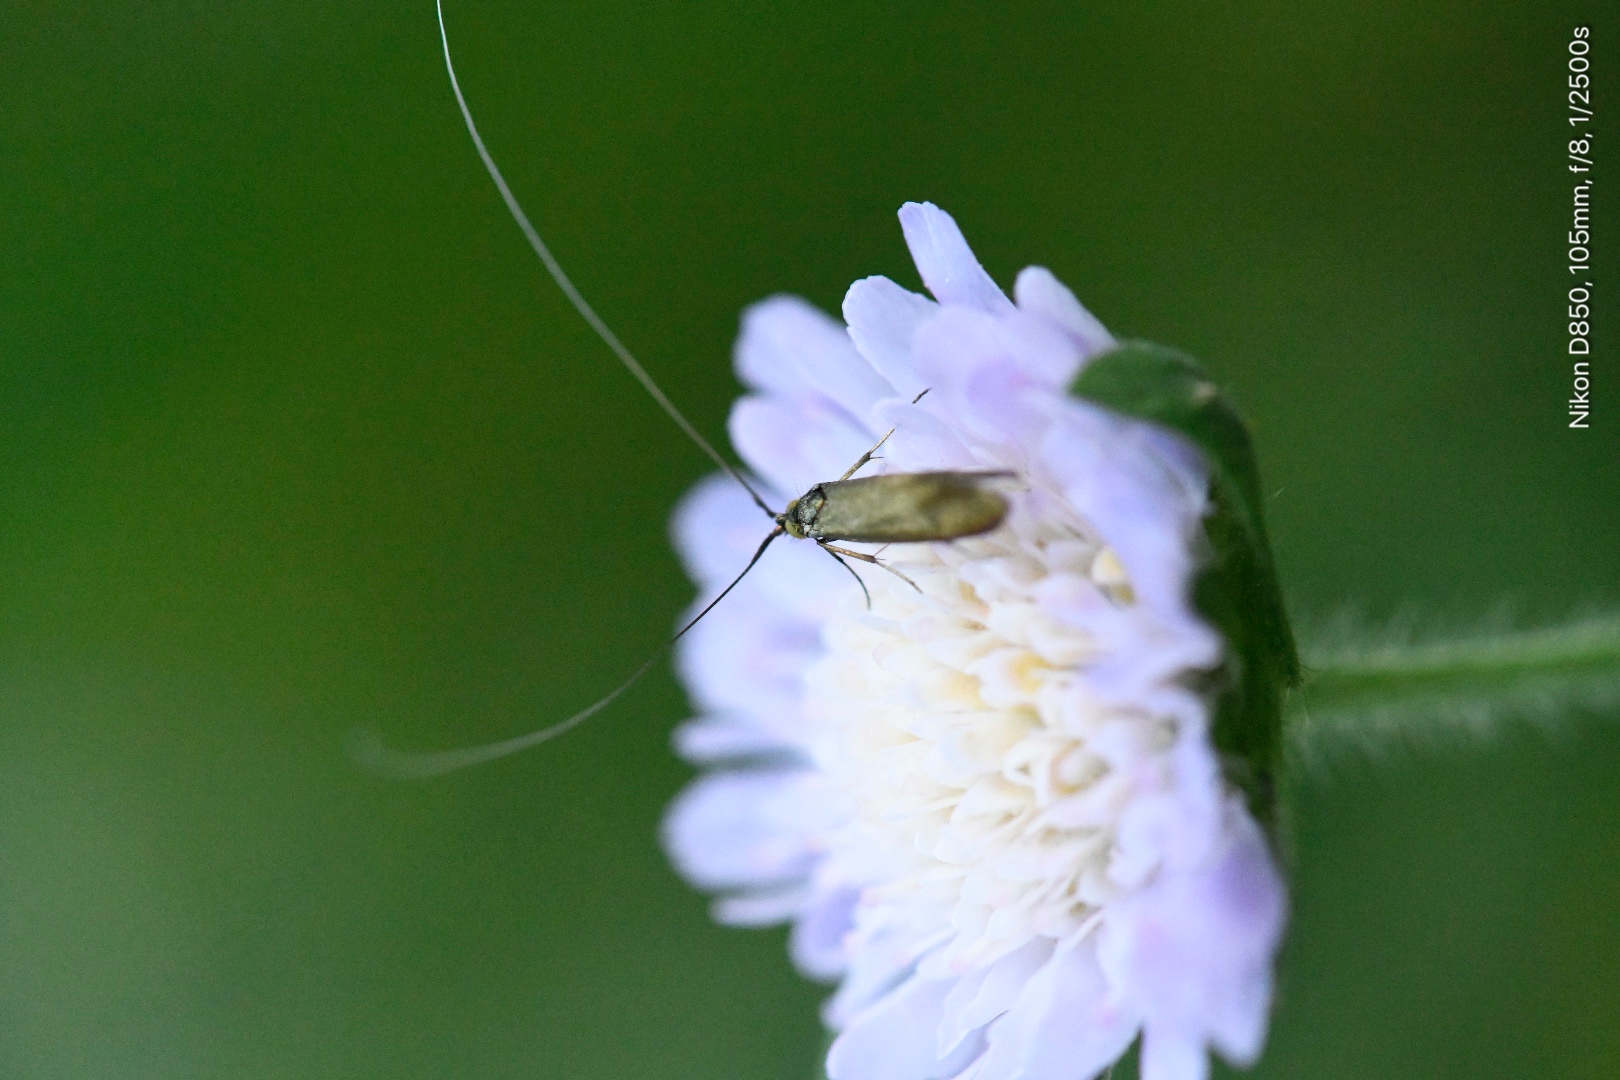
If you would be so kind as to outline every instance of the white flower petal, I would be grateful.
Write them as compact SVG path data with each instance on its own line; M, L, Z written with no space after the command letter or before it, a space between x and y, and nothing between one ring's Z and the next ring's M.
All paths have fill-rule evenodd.
M961 977L948 995L943 1008L938 1040L941 1054L954 1050L969 1034L996 1020L1010 1008L1031 978L1049 962L1053 953L1053 942L1040 938L969 975Z
M1105 966L1122 991L1141 1003L1148 1040L1162 1038L1167 1044L1212 1042L1234 1064L1249 1065L1259 1054L1270 1004L1270 963L1287 912L1284 890L1258 829L1236 801L1227 803L1221 845L1187 873L1164 874L1146 890L1122 902L1103 931L1101 948Z
M917 331L918 369L935 390L919 404L938 419L948 417L958 436L999 465L1027 472L1032 458L1039 453L1042 433L1052 424L1055 390L1068 383L1079 367L1081 357L1072 339L1052 325L1020 316L1001 319L961 308L947 308Z
M928 388L917 373L912 360L912 345L917 329L939 309L935 302L905 289L886 277L872 276L855 282L846 293L842 308L850 338L876 371L883 376L907 402Z
M979 1075L985 1077L1016 1077L1020 1080L1089 1080L1121 1056L1136 1034L1138 1018L1112 1000L1093 948L1087 942L1058 953L1028 982L1010 1010L988 1029L988 1050Z
M1117 342L1101 322L1082 305L1072 292L1044 267L1032 266L1021 271L1015 283L1014 296L1020 310L1049 319L1075 337L1086 357L1093 356L1114 346Z
M746 493L727 476L716 474L702 480L679 501L672 519L671 536L688 574L705 589L717 589L734 578L752 555L771 526Z
M839 477L860 455L871 448L878 438L865 426L855 424L842 410L819 398L795 403L776 398L744 397L733 406L729 426L732 441L740 456L778 490L791 493L788 498L799 496L816 483Z
M892 428L895 432L884 446L886 471L969 470L983 467L984 462L976 458L949 424L933 415L930 410L908 400L894 400L876 409L877 424L886 431Z
M1019 382L1048 390L1067 385L1080 368L1081 356L1073 337L1047 320L1019 313L999 316L961 307L945 307L919 329L915 343L920 371L926 379L956 387L959 391L990 375L1003 373L1019 377ZM969 400L962 404L986 404Z
M1210 1073L1208 1054L1199 1040L1180 1036L1148 1032L1144 1035L1139 1072L1141 1080L1207 1080Z
M828 1080L934 1080L952 1075L955 1070L946 1071L936 1049L936 1033L943 1004L953 980L913 977L849 1024L832 1045L827 1060Z
M853 928L855 907L859 897L858 890L847 887L822 888L819 894L801 913L790 937L789 950L795 965L803 972L813 978L829 980L842 973L847 965L846 943Z
M681 757L698 764L714 764L741 758L769 757L799 752L802 746L793 729L799 717L796 711L792 713L779 712L763 716L753 712L711 715L689 721L677 727L672 737L673 746Z
M752 594L733 595L724 602L732 608L727 619L703 619L676 645L675 669L700 708L709 713L766 715L774 712L797 718L802 715L802 685L804 674L820 655L818 627L813 621L785 619L775 607Z
M978 261L953 218L932 203L907 202L900 211L899 216L906 241L923 281L937 300L946 305L959 305L992 313L1002 313L1012 310L1012 305Z
M722 897L711 907L714 920L722 925L745 927L761 927L777 924L794 918L811 898L808 886L799 885L785 888L754 891Z
M1044 456L1072 506L1093 524L1124 564L1136 599L1162 613L1186 612L1186 583L1200 550L1207 475L1201 467L1194 473L1186 462L1165 460L1147 424L1116 416L1088 403L1070 400L1054 416L1054 423L1044 438L1048 446Z
M914 934L870 924L872 909L858 905L855 912L855 940L850 945L847 972L837 991L823 1007L823 1017L829 1028L836 1031L843 1030L860 1014L904 982L934 942L917 941Z
M895 394L895 390L854 347L844 326L798 297L776 296L755 304L746 311L736 353L736 366L740 379L753 389L791 397L821 397L835 404L852 417L864 416L876 402Z
M812 771L800 769L762 769L716 773L696 781L673 805L665 823L666 848L685 876L707 888L777 885L805 879L813 865L816 827L825 805L824 786Z

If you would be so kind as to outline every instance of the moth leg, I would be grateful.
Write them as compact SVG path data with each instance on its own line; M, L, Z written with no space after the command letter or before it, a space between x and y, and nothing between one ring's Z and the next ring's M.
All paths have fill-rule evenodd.
M869 591L864 581L856 571L838 554L828 545L820 544L821 548L829 554L853 576L862 590L868 610L871 610L872 603Z
M871 555L865 553L837 547L826 542L818 541L822 548L832 554L845 556L877 566L900 578L919 592L923 592L919 586L910 578L887 563Z
M848 479L858 470L872 460L877 451L897 429L891 428L872 448L865 453L840 477L840 481Z

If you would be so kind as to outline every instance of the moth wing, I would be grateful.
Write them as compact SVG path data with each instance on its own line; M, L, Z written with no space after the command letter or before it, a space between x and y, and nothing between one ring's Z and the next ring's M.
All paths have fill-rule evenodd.
M1008 501L996 487L1003 487L1013 474L998 472L930 472L885 474L819 485L826 499L817 518L818 532L823 539L886 543L946 540L985 533L1000 525L1008 511Z

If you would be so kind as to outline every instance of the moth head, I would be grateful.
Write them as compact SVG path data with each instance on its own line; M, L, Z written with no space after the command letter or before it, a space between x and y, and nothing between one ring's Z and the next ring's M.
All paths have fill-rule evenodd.
M777 519L777 524L784 529L789 536L798 539L810 537L826 498L821 485L816 485L803 495L791 501L783 513Z

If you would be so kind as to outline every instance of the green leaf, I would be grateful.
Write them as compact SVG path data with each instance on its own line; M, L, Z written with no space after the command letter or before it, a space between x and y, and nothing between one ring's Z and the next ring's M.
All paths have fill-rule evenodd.
M1193 442L1204 453L1210 472L1210 508L1204 523L1211 550L1194 587L1194 600L1201 614L1219 629L1228 644L1223 665L1214 675L1215 742L1228 778L1245 791L1254 814L1269 828L1275 824L1275 780L1282 750L1283 691L1299 682L1299 664L1292 632L1284 607L1264 523L1262 490L1249 431L1236 408L1193 359L1170 348L1146 342L1128 342L1088 364L1071 388L1073 394L1131 417L1156 423Z

